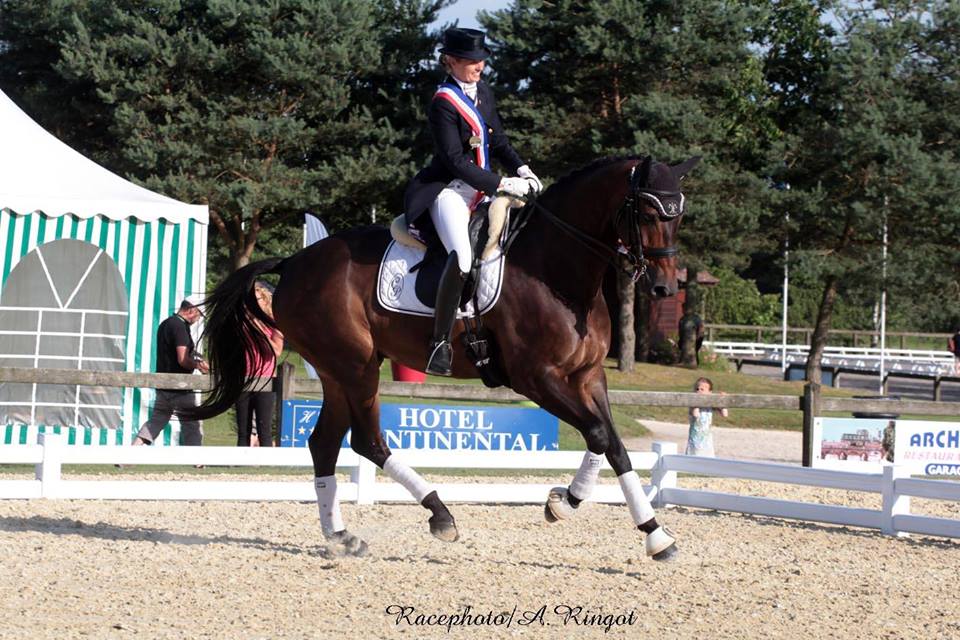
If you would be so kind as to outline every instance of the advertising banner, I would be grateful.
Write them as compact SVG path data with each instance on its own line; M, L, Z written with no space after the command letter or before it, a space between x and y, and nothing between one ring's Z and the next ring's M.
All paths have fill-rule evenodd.
M960 423L912 420L836 418L817 418L814 422L813 467L881 474L883 464L891 462L907 465L911 475L960 476Z
M381 429L386 445L392 449L470 450L481 451L541 451L558 449L559 420L540 408L477 406L400 404L381 403ZM319 416L323 401L309 400L286 400L283 406L280 440L280 446L305 446ZM349 431L341 446L349 448Z
M913 475L960 476L960 422L942 422L907 420L896 420L896 462L908 465Z
M816 418L814 422L814 431L812 461L814 467L870 473L881 473L883 460L886 453L883 447L883 437L884 431L892 421L884 419L830 418Z

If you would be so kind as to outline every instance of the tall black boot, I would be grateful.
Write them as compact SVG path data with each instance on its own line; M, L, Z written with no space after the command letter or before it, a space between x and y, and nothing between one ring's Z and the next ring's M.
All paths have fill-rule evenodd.
M453 326L456 320L456 315L466 276L459 270L457 252L450 252L439 283L435 305L435 325L432 339L429 348L429 354L426 372L435 375L451 376L452 356L452 349L450 341Z

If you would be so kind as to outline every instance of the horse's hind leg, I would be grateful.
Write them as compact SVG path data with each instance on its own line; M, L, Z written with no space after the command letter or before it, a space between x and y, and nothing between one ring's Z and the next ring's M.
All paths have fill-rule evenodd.
M410 467L397 460L383 440L380 428L380 416L378 391L379 375L379 362L373 361L356 389L352 388L348 399L353 419L351 446L354 451L381 467L387 475L407 489L418 503L432 512L429 521L430 531L435 537L448 542L456 541L459 536L454 518L440 498L435 489Z
M324 537L335 546L335 552L341 555L365 555L367 551L367 544L346 530L340 510L335 469L342 439L350 425L350 409L341 387L330 379L323 379L324 400L320 415L308 442L309 448L314 465L315 485L321 525Z

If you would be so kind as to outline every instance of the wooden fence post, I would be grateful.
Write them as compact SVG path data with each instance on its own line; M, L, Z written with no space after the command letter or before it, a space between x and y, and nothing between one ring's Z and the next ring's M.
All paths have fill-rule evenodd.
M802 404L803 416L803 427L802 460L803 466L808 467L812 466L813 437L813 426L815 417L821 413L820 391L821 385L817 383L809 382L804 386L804 392Z
M279 443L282 426L282 421L284 401L294 399L295 395L295 377L294 379L295 368L293 364L288 362L282 362L278 368L274 382L274 390L276 394L277 400L276 404L275 435L276 442Z

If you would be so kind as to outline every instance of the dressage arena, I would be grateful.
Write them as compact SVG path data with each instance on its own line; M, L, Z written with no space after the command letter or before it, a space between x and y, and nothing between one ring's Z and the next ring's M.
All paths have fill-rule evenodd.
M658 516L679 535L680 559L661 565L646 558L625 506L586 504L576 520L550 525L543 520L542 505L451 505L462 539L449 545L427 533L427 510L411 505L343 506L347 526L370 543L369 557L330 557L321 539L315 503L233 502L0 500L0 548L3 554L0 594L0 638L372 638L629 637L670 638L960 638L960 600L957 595L960 541L916 536L898 539L867 530L681 508L663 509ZM738 493L878 508L879 496L740 480L684 478L684 485ZM960 504L914 499L914 512L958 518ZM545 482L543 478L428 478L436 482ZM463 613L469 607L472 625L450 624L438 616ZM196 481L225 479L211 472ZM176 477L144 474L129 479ZM265 481L301 479L283 475Z

